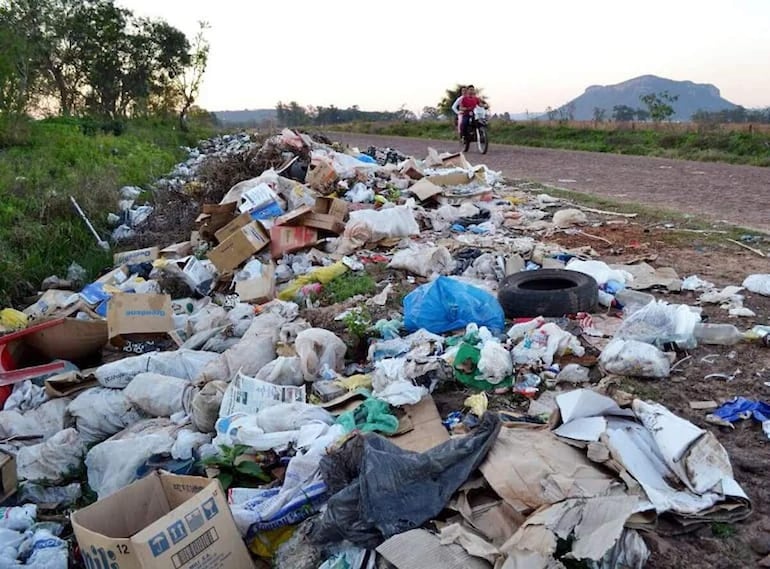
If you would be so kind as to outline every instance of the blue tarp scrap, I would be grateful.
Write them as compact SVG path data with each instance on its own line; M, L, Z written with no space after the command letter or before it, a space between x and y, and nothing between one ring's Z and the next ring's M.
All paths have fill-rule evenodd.
M713 415L721 419L731 422L752 418L756 421L763 423L770 420L770 405L762 401L755 401L741 397L737 397L730 401L725 403L713 412Z

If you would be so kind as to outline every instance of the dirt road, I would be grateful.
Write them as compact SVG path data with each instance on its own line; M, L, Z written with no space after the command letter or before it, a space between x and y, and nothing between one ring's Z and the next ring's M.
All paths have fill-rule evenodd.
M713 221L724 221L770 233L770 168L645 157L500 145L492 144L487 155L483 157L471 150L468 156L471 162L481 162L513 179L527 179L581 192L610 197L619 201L650 205L689 214ZM457 151L458 145L449 141L353 134L333 133L333 138L364 149L370 145L394 147L404 153L424 157L430 145L440 151Z

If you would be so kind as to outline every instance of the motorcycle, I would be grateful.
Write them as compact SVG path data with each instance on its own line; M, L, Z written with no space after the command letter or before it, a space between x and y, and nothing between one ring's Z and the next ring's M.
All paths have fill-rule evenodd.
M468 152L471 144L475 142L480 153L487 154L489 144L488 137L488 132L489 110L477 105L467 125L462 137L461 142L464 148L464 152Z

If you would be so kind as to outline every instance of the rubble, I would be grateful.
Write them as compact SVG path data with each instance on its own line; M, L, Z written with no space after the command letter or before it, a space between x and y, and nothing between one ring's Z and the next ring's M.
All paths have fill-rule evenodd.
M645 398L612 394L617 377L670 382L685 349L767 340L762 325L748 332L702 321L703 305L717 303L739 318L749 316L741 286L717 287L693 275L681 281L673 267L654 267L647 256L625 264L603 263L590 245L564 247L558 239L601 225L612 212L581 208L545 194L521 191L482 165L430 149L425 160L374 147L362 152L289 130L260 141L246 135L221 136L189 150L189 158L149 188L161 198L154 207L141 203L143 188L125 187L116 192L113 266L89 284L74 263L66 278L46 278L39 299L25 310L0 310L0 493L12 507L0 515L0 553L11 563L37 563L35 543L48 539L53 569L67 546L61 528L35 522L43 508L68 513L81 552L70 559L91 568L101 547L106 558L135 547L138 567L156 567L149 555L170 557L215 530L244 567L257 560L302 559L307 566L370 567L378 556L398 567L560 567L567 560L585 560L593 566L644 567L650 553L640 529L653 531L661 519L685 530L714 521L738 521L750 515L753 502L735 479L727 452L714 435ZM739 398L727 403L690 401L691 409L714 412L707 420L725 426L752 415L767 430L766 403ZM766 295L766 274L747 276L743 288ZM107 520L123 507L133 521L112 528ZM139 501L142 491L169 495L154 506ZM456 394L451 412L435 404L446 393ZM16 479L25 483L14 496Z

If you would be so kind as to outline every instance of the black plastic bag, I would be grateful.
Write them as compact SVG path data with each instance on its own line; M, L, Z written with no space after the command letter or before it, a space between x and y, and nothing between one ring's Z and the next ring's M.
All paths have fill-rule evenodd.
M391 536L419 527L442 511L452 496L482 462L495 440L501 424L496 414L486 413L478 429L468 436L452 439L423 453L418 453L401 449L383 437L372 433L355 435L341 450L321 459L321 473L330 491L338 490L330 499L319 523L313 532L312 538L319 543L337 542L345 539L361 547L372 549Z

